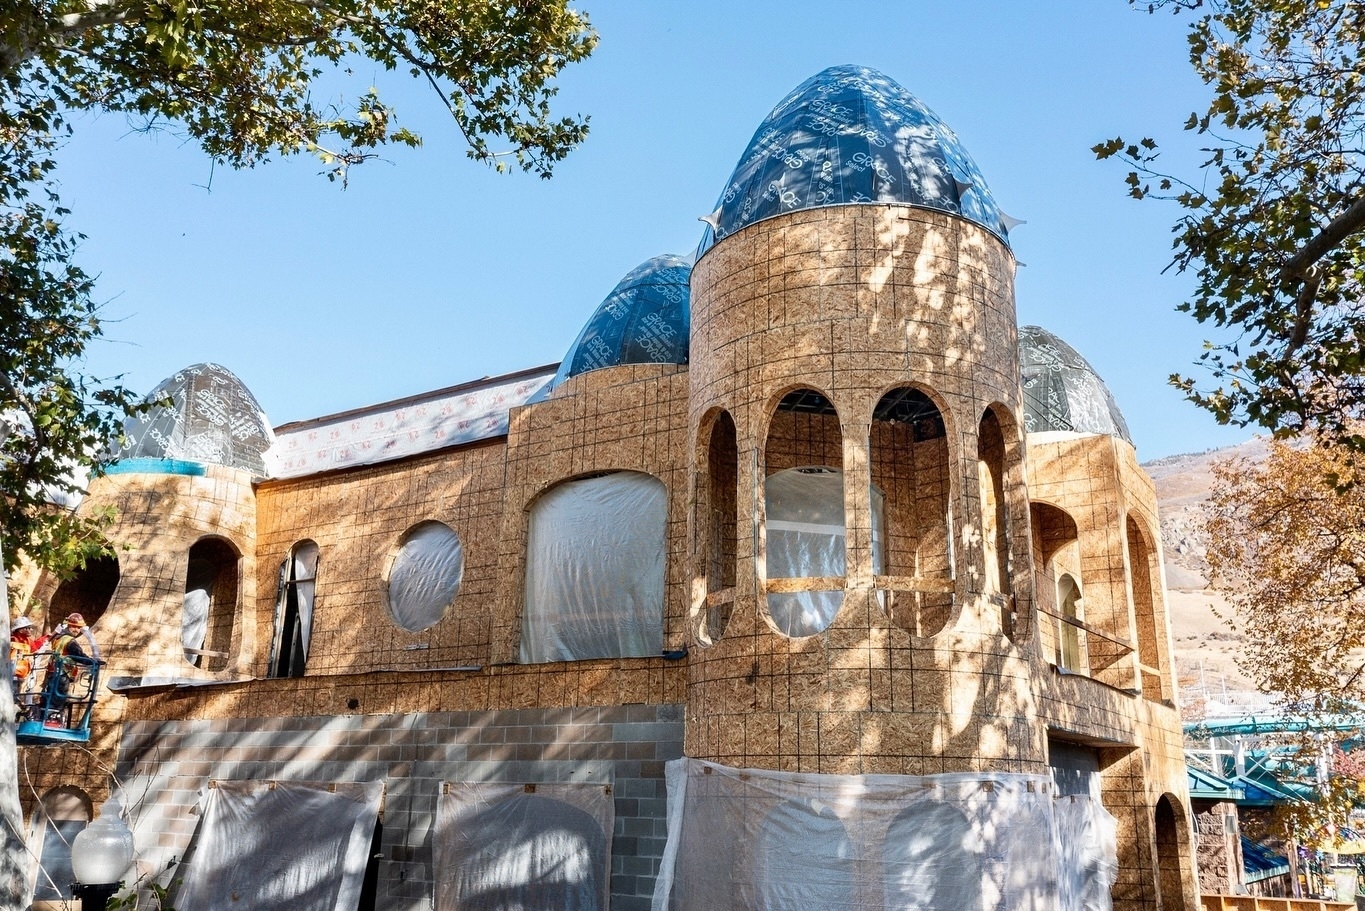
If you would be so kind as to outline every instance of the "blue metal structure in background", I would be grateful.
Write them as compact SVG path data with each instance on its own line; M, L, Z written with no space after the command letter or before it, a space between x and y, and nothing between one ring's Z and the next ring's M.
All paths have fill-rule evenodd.
M37 686L30 692L21 691L16 695L17 715L16 739L19 745L39 745L89 742L90 723L103 666L103 661L81 656L60 656L49 653L41 653L33 657L33 668L29 677Z
M712 214L704 219L708 225L698 251L699 256L722 238L756 222L796 210L857 203L906 205L957 214L983 227L1008 244L1009 219L1001 213L981 173L952 130L915 96L876 69L853 65L831 66L800 85L769 113L753 136Z

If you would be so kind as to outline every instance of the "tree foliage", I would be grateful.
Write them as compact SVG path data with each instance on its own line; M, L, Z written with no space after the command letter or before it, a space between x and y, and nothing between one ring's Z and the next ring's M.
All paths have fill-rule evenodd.
M1365 476L1352 452L1338 445L1295 446L1275 441L1265 461L1258 464L1242 459L1216 464L1208 508L1209 564L1220 588L1224 588L1246 637L1242 668L1264 692L1282 694L1289 706L1320 713L1346 711L1365 698Z
M1298 778L1315 791L1312 799L1298 800L1280 809L1279 822L1287 834L1299 841L1317 841L1332 825L1344 826L1359 798L1365 768L1355 753L1342 753L1338 744L1360 733L1338 727L1343 715L1357 716L1365 691L1365 478L1358 454L1333 435L1310 446L1273 442L1263 463L1237 459L1214 464L1214 482L1207 508L1208 558L1214 581L1225 591L1244 640L1239 660L1243 671L1262 691L1278 696L1286 713L1307 722L1306 729L1292 737L1291 750L1302 758Z
M1191 114L1184 126L1206 143L1202 172L1181 177L1162 171L1156 141L1113 139L1093 147L1099 159L1117 157L1133 167L1127 177L1130 196L1171 200L1182 210L1174 230L1172 267L1197 279L1193 296L1179 307L1219 331L1202 356L1216 383L1205 390L1189 377L1173 376L1171 381L1224 423L1259 424L1283 436L1316 429L1364 448L1365 438L1352 427L1365 405L1365 307L1360 300L1365 252L1365 4L1349 0L1129 0L1136 6L1191 14L1188 55L1194 70L1213 92L1207 110Z
M559 0L174 0L11 0L0 14L0 420L12 430L0 449L0 543L7 568L24 556L64 574L105 547L100 531L108 516L76 515L53 504L79 492L81 471L113 440L135 401L125 388L83 375L80 358L101 330L91 277L76 261L80 238L64 230L54 159L77 111L119 112L142 126L182 131L216 161L236 167L251 167L276 155L315 154L331 179L345 181L351 168L379 154L386 145L420 145L375 88L363 84L350 102L319 103L314 96L355 81L351 69L361 62L403 72L423 83L449 112L470 157L503 170L516 168L545 177L587 135L587 118L555 117L550 108L561 69L590 55L597 38L586 19Z

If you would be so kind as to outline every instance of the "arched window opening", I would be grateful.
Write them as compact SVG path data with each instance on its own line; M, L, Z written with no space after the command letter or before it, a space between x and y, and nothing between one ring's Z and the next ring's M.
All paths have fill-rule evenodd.
M294 545L280 569L274 637L268 675L272 677L304 677L312 627L319 557L319 546L309 539Z
M1010 575L1008 517L1004 488L1005 456L1005 441L1000 422L994 408L988 408L980 421L978 437L978 470L983 566L982 589L987 595L1001 595L1001 626L1006 635L1014 636L1014 613Z
M737 553L737 483L738 457L736 428L729 413L722 411L712 423L707 450L704 502L699 504L699 513L704 525L706 588L706 601L700 631L702 642L714 642L723 635L733 609Z
M81 790L70 787L60 787L47 792L42 798L34 816L32 844L37 854L33 898L35 902L49 901L54 902L68 901L72 899L71 885L75 879L71 865L71 844L77 834L87 826L92 816L92 806L89 797Z
M944 418L939 409L924 391L904 386L884 394L874 410L869 443L871 482L884 496L880 522L874 521L874 534L884 556L876 570L876 586L894 622L918 636L932 636L943 629L953 610L953 561L950 507L951 470Z
M854 907L858 884L855 872L855 849L843 824L827 804L811 799L790 799L776 806L764 820L755 851L753 885L756 893L750 906L762 911L786 911L798 908L836 909Z
M1048 620L1040 624L1040 647L1049 660L1060 665L1063 648L1063 619L1060 582L1063 576L1069 576L1072 587L1079 588L1080 571L1078 529L1075 521L1063 510L1047 503L1033 502L1030 506L1034 567L1034 590L1038 612ZM1070 626L1078 639L1080 633Z
M50 627L54 627L73 612L80 613L88 626L94 626L109 606L120 578L120 570L118 558L112 554L89 560L72 578L60 583L50 603L48 614Z
M767 584L766 607L775 627L786 636L803 637L819 633L830 625L843 602L846 570L846 533L843 486L843 441L838 415L829 399L814 390L800 389L783 397L771 419L765 445L765 557Z
M1083 603L1080 586L1071 574L1063 574L1057 582L1058 624L1058 640L1059 644L1056 660L1058 666L1070 671L1088 673L1088 656L1084 626Z
M1160 584L1153 552L1143 528L1130 514L1126 521L1130 583L1136 627L1135 631L1137 658L1141 675L1143 695L1157 702L1165 698L1163 683L1162 651L1161 644L1164 637L1164 616L1158 613L1157 600Z
M463 548L458 534L446 525L436 521L425 521L408 530L384 577L384 588L386 607L395 625L405 632L415 633L427 630L442 620L459 592L463 573Z
M219 538L205 538L195 543L189 550L185 593L182 608L182 644L186 661L196 667L211 671L221 671L228 667L237 612L238 588L238 555L231 545Z
M889 827L882 851L885 881L887 885L886 907L901 909L974 909L983 907L981 857L969 847L973 839L972 825L962 812L944 803L928 802L912 806L898 814Z
M1186 911L1187 906L1181 860L1181 846L1187 843L1187 838L1181 838L1184 813L1178 813L1169 795L1162 795L1155 808L1156 863L1157 867L1159 896L1162 908L1172 911Z
M622 471L562 482L544 493L532 504L529 517L525 591L520 657L523 664L601 658L658 656L662 650L667 508L667 490L661 481L645 473Z

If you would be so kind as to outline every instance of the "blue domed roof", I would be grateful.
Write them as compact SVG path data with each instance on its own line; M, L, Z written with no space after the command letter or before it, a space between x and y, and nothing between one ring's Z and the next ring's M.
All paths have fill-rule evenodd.
M852 203L892 203L927 208L957 214L977 223L1008 243L1008 220L1002 216L977 167L953 133L929 108L898 84L872 68L844 64L824 70L795 89L760 124L711 216L699 252L703 252L719 239L763 219L801 209Z
M164 459L217 464L265 475L262 455L274 441L273 432L259 403L238 377L219 364L205 363L186 367L158 385L144 401L159 402L145 414L127 419L123 427L124 441L114 456L115 460Z
M1023 389L1025 430L1029 433L1059 431L1111 435L1132 442L1128 427L1110 391L1091 365L1073 348L1054 334L1038 326L1024 326L1019 328L1019 355Z
M690 323L689 285L691 264L676 255L664 255L650 259L626 275L596 310L567 353L551 386L556 386L567 378L598 369L627 364L687 364Z

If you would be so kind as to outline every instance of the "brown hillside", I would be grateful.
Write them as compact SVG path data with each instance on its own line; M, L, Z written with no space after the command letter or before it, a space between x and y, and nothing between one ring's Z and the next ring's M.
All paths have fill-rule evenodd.
M1238 457L1256 461L1264 459L1268 448L1263 440L1255 439L1236 446L1163 458L1142 465L1156 484L1160 510L1161 535L1177 669L1186 704L1200 696L1222 701L1223 693L1255 689L1237 667L1236 652L1242 638L1224 596L1208 584L1202 512L1212 483L1212 463Z

